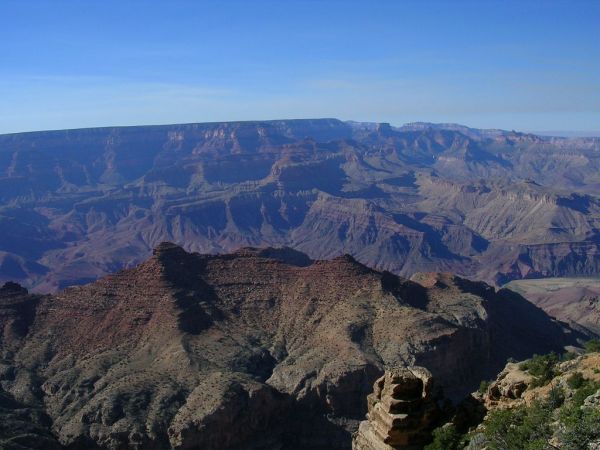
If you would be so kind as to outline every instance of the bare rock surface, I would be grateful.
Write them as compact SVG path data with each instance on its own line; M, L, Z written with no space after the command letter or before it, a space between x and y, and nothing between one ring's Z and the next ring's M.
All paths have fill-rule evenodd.
M125 449L351 448L351 435L367 410L365 399L385 368L421 365L428 369L451 398L458 399L501 368L508 356L523 358L574 343L578 335L520 297L448 274L421 274L412 281L366 267L350 256L314 261L292 250L246 248L227 255L190 254L175 244L161 243L146 262L85 285L44 296L33 295L14 283L0 289L1 364L0 387L17 403L45 415L44 431L68 449Z
M519 368L519 363L508 363L506 367L502 370L495 380L489 386L485 395L485 406L489 409L496 407L500 404L507 403L511 404L523 398L523 395L532 383L534 377L525 371Z
M440 410L433 393L433 379L431 374L428 370L420 367L386 369L385 374L375 382L373 392L367 397L368 409L367 420L360 423L358 432L354 435L352 449L357 450L419 450L430 441L432 428L440 415Z

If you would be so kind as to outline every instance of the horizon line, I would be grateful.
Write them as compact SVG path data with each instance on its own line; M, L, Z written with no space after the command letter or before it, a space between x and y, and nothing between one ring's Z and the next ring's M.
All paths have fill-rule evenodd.
M498 131L527 133L545 137L584 138L596 138L600 137L600 130L511 130L500 128L480 128L467 125L457 122L446 121L442 122L431 122L419 120L404 123L400 125L393 124L385 121L375 121L345 120L334 117L305 117L301 118L263 119L227 120L158 123L141 123L129 125L109 125L87 126L68 128L59 128L37 129L7 132L0 132L0 136L6 136L39 133L65 132L74 131L133 128L152 127L164 127L219 124L252 123L266 123L281 122L304 121L318 121L333 120L349 124L388 124L395 128L400 128L411 125L419 124L437 126L458 126L476 130Z

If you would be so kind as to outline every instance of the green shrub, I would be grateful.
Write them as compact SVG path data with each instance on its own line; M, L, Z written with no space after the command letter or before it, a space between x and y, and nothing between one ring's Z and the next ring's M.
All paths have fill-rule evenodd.
M546 407L541 403L537 402L530 407L522 406L513 409L492 411L488 416L485 422L484 433L488 440L488 449L540 450L546 448L548 440L552 434L550 423L551 410Z
M567 380L567 385L572 389L578 389L584 385L585 379L581 373L579 372L574 372Z
M562 444L560 448L566 450L577 450L589 448L589 444L600 439L600 411L594 408L586 408L578 409L577 420L570 421L564 424L559 433L559 438Z
M526 371L535 377L532 383L532 387L544 386L554 378L557 374L555 367L558 362L558 357L556 353L553 352L546 355L535 355L530 359L520 364L519 368Z
M589 341L587 341L584 345L584 346L586 353L596 352L600 352L600 340L598 339L593 339Z
M553 410L559 408L564 404L565 400L565 395L563 389L557 386L553 385L550 390L547 398L546 403L547 407Z
M600 382L596 382L589 380L585 380L583 384L574 394L571 402L574 406L578 408L582 406L585 399L589 396L595 393L600 387Z
M585 412L585 408L581 408L586 398L595 393L600 387L600 382L592 382L594 381L584 379L582 385L575 392L569 404L561 408L559 416L561 423L566 430L575 430L579 426L578 423L582 421L583 416Z
M484 380L483 379L480 383L478 390L479 393L483 395L484 394L486 393L488 388L490 384L490 381Z
M560 360L561 362L568 361L575 359L578 355L575 353L571 352L567 352L562 354L561 353Z
M460 434L453 425L447 425L449 426L439 427L433 431L433 440L431 443L424 447L424 450L456 450L463 449L466 444L466 437Z

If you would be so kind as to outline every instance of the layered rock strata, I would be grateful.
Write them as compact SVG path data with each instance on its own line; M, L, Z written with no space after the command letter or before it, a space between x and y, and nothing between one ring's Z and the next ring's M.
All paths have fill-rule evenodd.
M14 280L39 292L57 292L69 285L84 284L124 267L131 267L145 260L157 244L168 239L203 253L226 253L245 246L290 246L316 259L330 259L346 252L369 266L407 276L419 271L449 271L501 285L513 279L600 274L600 196L600 139L553 139L518 133L472 129L448 124L398 128L383 124L360 124L321 119L86 129L0 135L0 282Z
M389 369L374 383L374 392L367 397L368 409L367 419L361 423L353 441L353 450L419 450L430 440L431 430L440 413L440 409L433 396L433 379L431 374L427 369L419 367Z

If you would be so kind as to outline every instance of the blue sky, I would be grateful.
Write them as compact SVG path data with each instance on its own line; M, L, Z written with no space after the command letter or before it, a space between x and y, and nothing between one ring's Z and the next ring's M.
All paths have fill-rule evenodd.
M283 118L334 117L365 121L385 121L397 125L412 121L457 122L472 126L527 130L600 130L600 0L444 1L293 1L125 1L48 1L0 0L0 133L34 130L100 126Z

